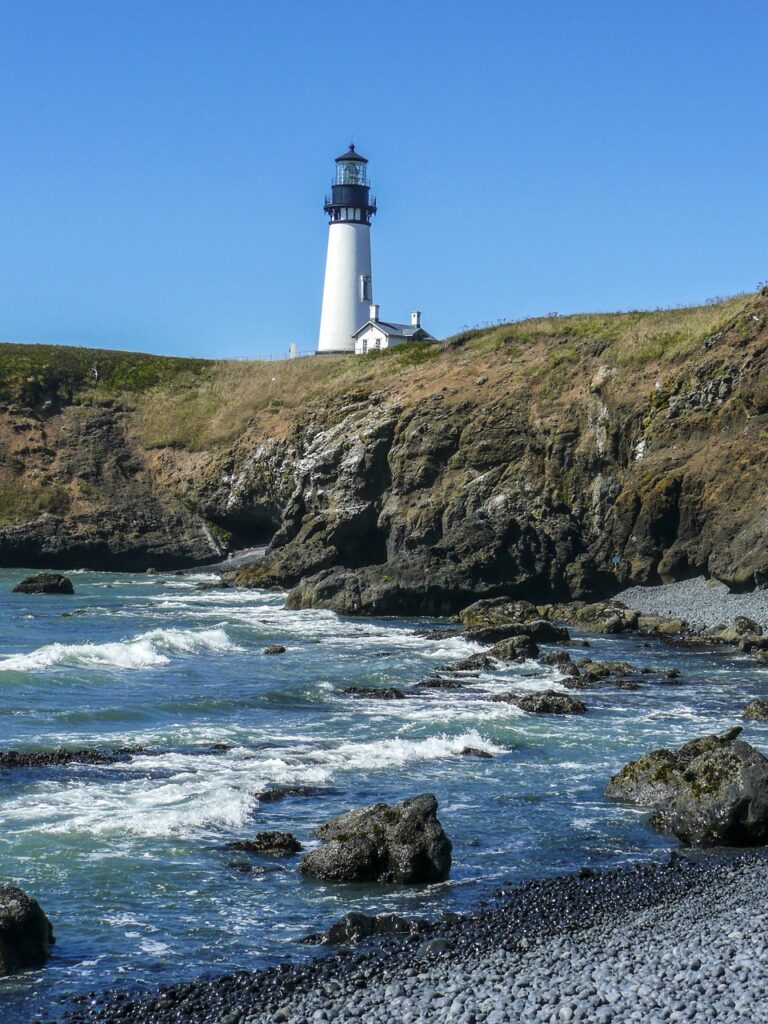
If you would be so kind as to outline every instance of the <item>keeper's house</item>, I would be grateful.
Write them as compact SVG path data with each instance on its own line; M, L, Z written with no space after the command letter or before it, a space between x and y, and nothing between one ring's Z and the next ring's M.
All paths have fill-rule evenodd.
M381 320L379 316L379 305L371 304L369 310L369 319L353 334L355 355L361 355L372 351L386 349L406 342L423 341L432 341L437 340L421 327L421 314L418 310L411 313L411 324L394 323Z

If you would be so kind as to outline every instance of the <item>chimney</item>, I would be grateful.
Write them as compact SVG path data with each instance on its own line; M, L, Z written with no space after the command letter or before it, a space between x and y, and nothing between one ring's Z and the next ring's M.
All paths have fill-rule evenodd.
M421 311L416 310L411 313L411 326L417 328L421 327Z
M369 316L370 320L374 322L378 322L379 318L379 304L370 304L369 309Z

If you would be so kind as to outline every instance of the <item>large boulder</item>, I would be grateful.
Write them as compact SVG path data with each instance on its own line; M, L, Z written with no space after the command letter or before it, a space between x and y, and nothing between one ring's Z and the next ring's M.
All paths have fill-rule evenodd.
M460 611L459 617L464 626L469 630L480 630L506 626L512 623L524 623L541 617L535 605L527 601L521 600L512 600L505 598L495 598L478 600Z
M321 846L309 852L302 860L301 870L311 877L334 882L370 882L412 884L442 882L450 873L452 845L436 815L438 803L434 795L428 793L410 798L395 807L382 803L351 811L328 821L317 830L317 836L323 841Z
M36 575L25 578L13 588L13 593L40 594L59 594L70 595L74 594L74 588L70 579L58 573L41 573Z
M746 641L754 643L759 641L763 635L762 627L755 621L745 616L737 616L726 625L721 624L707 629L704 633L705 637L722 643L737 645Z
M741 846L762 845L768 842L768 758L739 737L742 728L736 727L718 735L710 735L695 739L674 750L662 749L651 752L628 764L611 779L606 789L607 797L657 809L650 822L660 830L671 832L686 844L701 846Z
M486 652L489 657L500 662L519 662L534 658L539 654L539 648L528 634L521 634L501 641Z
M536 643L567 643L570 639L570 634L566 628L552 623L545 619L534 619L527 622L517 621L512 621L505 625L501 625L467 630L466 636L471 640L482 643L493 643L517 636L524 635L528 636Z
M55 942L51 923L37 902L15 886L3 885L0 889L0 976L42 966L50 955L50 947Z

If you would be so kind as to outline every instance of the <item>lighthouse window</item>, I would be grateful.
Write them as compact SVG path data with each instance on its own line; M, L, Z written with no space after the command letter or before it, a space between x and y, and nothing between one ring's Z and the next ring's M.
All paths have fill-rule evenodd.
M337 166L337 184L365 184L366 178L365 163L354 161L341 161Z
M360 275L360 282L361 302L372 303L371 277L367 275Z

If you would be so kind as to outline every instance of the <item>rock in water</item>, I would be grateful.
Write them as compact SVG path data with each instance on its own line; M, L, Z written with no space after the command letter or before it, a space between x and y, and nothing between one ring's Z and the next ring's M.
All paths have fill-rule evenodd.
M13 588L13 592L32 594L63 594L70 595L74 594L74 588L70 579L58 573L42 573L25 578Z
M664 749L654 751L628 764L611 779L606 789L606 796L644 806L655 807L657 812L650 821L655 828L675 834L683 843L700 846L741 846L762 845L768 842L768 758L748 743L738 738L742 728L736 727L718 735L711 735L692 740L675 751Z
M768 700L762 699L755 699L746 707L743 714L745 718L753 720L762 721L768 720Z
M504 598L481 599L466 607L458 613L461 621L468 630L477 630L505 626L512 622L523 623L540 618L536 606L527 601L521 600L517 601Z
M286 647L282 645L270 645L263 649L262 653L266 655L276 655L286 653Z
M230 849L262 855L279 856L289 856L301 851L302 847L298 840L290 833L277 831L267 831L259 833L249 840L234 841L228 845Z
M500 702L512 704L527 712L538 714L584 714L587 709L585 704L579 699L556 690L546 690L527 694L503 693L490 698L494 702Z
M321 940L329 944L356 944L370 937L391 934L415 933L426 930L430 924L424 919L409 920L397 914L384 914L373 916L358 912L350 912L332 925Z
M382 803L352 811L330 820L316 831L323 845L307 854L300 865L305 874L323 880L337 882L375 881L381 883L419 884L445 881L450 872L452 845L436 815L438 803L434 795L428 793L410 798L395 807Z
M528 634L512 636L498 643L487 652L487 656L501 662L519 662L536 657L540 649Z
M42 966L50 955L50 946L55 941L51 923L38 903L14 885L0 886L0 976Z
M358 698L368 699L395 700L404 699L405 695L402 690L395 687L367 687L351 686L343 689L342 693Z

